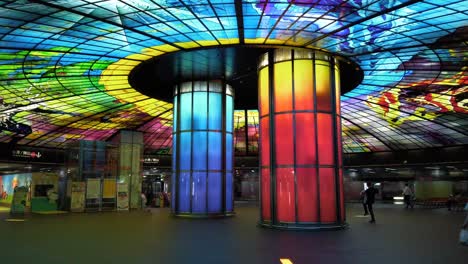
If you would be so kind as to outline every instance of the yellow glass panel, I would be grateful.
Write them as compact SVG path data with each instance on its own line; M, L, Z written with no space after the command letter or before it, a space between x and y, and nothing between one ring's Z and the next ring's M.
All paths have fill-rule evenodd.
M296 110L310 110L314 109L313 79L313 60L294 60L294 85L295 107Z
M260 70L259 75L259 86L258 84L260 91L259 90L260 99L260 114L261 116L265 115L269 113L269 79L268 68L270 67L264 67L264 68Z
M292 109L292 61L284 61L286 62L274 63L274 92L275 108L275 112L291 111Z
M337 114L340 114L341 110L340 100L341 90L340 76L340 72L338 66L335 66L335 83L336 101L336 108Z
M324 111L331 111L331 97L330 84L331 86L330 79L330 66L328 62L320 61L320 63L316 63L316 91L317 109Z

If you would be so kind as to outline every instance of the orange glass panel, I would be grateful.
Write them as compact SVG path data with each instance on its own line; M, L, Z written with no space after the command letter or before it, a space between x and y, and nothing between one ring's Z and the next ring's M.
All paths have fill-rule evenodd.
M294 149L293 142L294 144L293 125L293 121L292 114L280 114L275 116L275 130L276 164L279 165L294 165Z
M297 165L309 165L317 163L316 158L316 147L315 132L314 113L297 113L296 116L296 161Z
M298 60L294 62L294 85L295 107L296 110L313 110L314 106L313 97L313 60Z
M270 183L271 185L270 178L270 169L266 168L262 168L261 171L261 194L262 212L262 216L264 220L271 220L271 210L270 205L271 207L270 198L270 194L271 196L270 189Z
M323 111L331 111L331 106L332 100L331 101L330 79L330 67L328 62L324 62L320 61L319 63L316 63L316 83L317 109Z
M337 66L335 66L335 83L336 101L336 110L337 114L340 114L341 112L341 106L340 101L341 89L340 76L340 72Z
M269 113L269 80L268 67L264 67L266 68L261 69L259 73L259 82L260 108L260 117Z
M294 168L278 168L276 171L276 176L277 206L277 215L278 221L285 222L295 222L295 200L294 177Z
M268 166L270 163L270 146L269 142L270 138L269 127L269 117L262 117L260 123L260 133L261 143L260 148L261 162L261 166Z
M339 116L336 117L336 122L337 132L336 134L338 146L336 152L337 150L338 156L338 163L337 165L341 167L342 165L343 167L342 156L343 151L342 146L342 140L341 121L341 117Z
M296 168L297 174L296 176L297 180L297 194L298 204L297 202L298 220L300 222L318 222L318 214L317 187L316 168Z
M275 112L279 112L290 111L292 110L292 64L291 60L286 62L281 62L274 65L274 77L275 108Z
M337 211L336 204L336 195L334 173L334 168L319 168L319 177L320 199L320 218L321 222L326 223L336 222L336 215Z
M333 159L334 149L333 142L333 138L332 115L328 114L318 113L317 118L318 149L319 163L321 165L334 165Z
M344 202L343 177L343 170L341 169L339 169L339 185L340 197L340 201L341 219L343 221L345 221L345 211Z

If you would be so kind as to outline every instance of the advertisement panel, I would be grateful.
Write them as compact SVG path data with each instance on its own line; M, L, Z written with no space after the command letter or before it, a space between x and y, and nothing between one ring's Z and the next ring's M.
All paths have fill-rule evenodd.
M129 203L128 184L126 183L119 183L117 186L117 194L118 192L117 201L117 210L121 211L128 210L129 210Z
M83 212L85 207L85 190L86 186L85 182L72 182L71 187L71 203L70 210L73 212Z
M28 188L23 186L21 187L15 187L11 207L11 213L15 214L18 213L24 213L26 205L27 198L28 192Z
M103 186L103 198L105 199L112 198L116 198L116 180L114 179L104 179Z
M101 184L100 179L87 179L87 184L86 199L99 199L100 197L101 189L100 191Z

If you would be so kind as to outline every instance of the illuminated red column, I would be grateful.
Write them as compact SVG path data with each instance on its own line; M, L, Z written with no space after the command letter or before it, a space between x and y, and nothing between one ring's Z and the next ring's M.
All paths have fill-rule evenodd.
M340 105L339 100L340 90L338 61L332 56L322 52L307 50L278 49L264 54L259 64L260 149L261 215L260 223L264 226L291 229L316 229L341 228L345 226L342 172Z

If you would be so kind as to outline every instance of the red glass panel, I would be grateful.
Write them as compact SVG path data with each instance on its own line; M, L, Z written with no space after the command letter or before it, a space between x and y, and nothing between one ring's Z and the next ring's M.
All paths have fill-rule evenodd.
M339 181L340 201L341 219L343 221L345 221L345 213L344 198L343 181L343 170L341 169L339 169Z
M340 167L343 166L342 159L343 148L342 147L342 139L341 122L341 117L339 116L336 117L337 135L337 139L338 147L336 151L338 152L338 164L336 164Z
M275 103L275 112L279 112L290 111L292 110L292 61L282 62L274 64L274 72L275 76L274 81L274 89L275 97L274 95Z
M269 117L262 117L260 123L260 133L261 143L260 148L261 162L261 166L268 166L270 163L270 146L269 142L270 138L269 127Z
M298 216L298 222L318 222L318 206L317 185L316 168L296 168L297 176L296 174L297 184L297 196L298 202L297 206Z
M321 222L326 223L336 222L336 214L337 210L336 205L336 193L335 189L334 168L319 168L319 176L320 198L320 218Z
M313 91L313 64L312 60L298 60L294 62L294 85L295 107L296 110L314 110Z
M270 169L266 168L262 168L261 171L261 194L262 214L262 218L265 220L271 220L271 210L270 205L271 207L270 198L270 194L271 196L270 189L270 183L271 185L270 178Z
M259 71L259 95L260 105L259 103L260 109L260 116L263 116L269 113L269 80L268 67L266 67Z
M277 197L277 217L278 221L285 222L295 222L295 201L294 178L294 172L293 168L277 168L277 181L276 185Z
M319 164L322 165L333 165L333 153L334 155L333 137L332 116L329 114L317 113L318 142Z
M316 164L316 147L315 132L314 113L297 113L296 116L296 163L299 165L307 165Z
M332 101L330 85L330 70L329 63L320 61L316 65L316 91L317 109L324 111L331 111L331 105Z
M275 137L276 157L276 161L277 165L294 165L293 141L294 137L293 132L293 122L292 114L280 114L275 116Z

